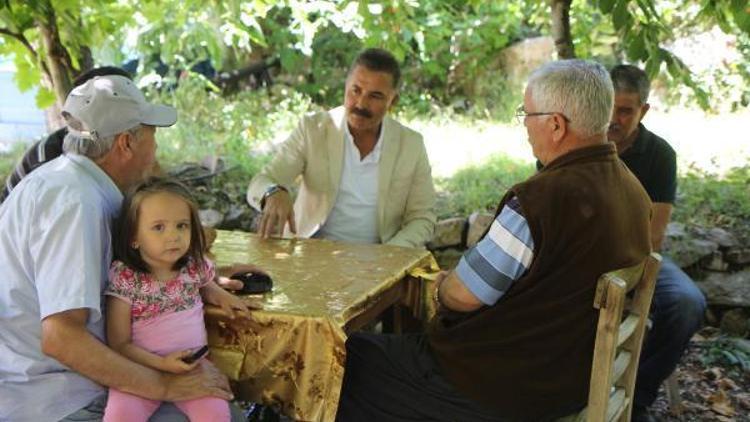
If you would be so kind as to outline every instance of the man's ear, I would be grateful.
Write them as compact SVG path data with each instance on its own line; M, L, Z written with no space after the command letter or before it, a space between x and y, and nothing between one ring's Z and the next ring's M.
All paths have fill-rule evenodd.
M388 108L389 110L389 111L395 107L398 103L400 96L398 92L396 92Z
M550 128L552 135L552 140L555 145L559 145L559 144L565 137L569 129L567 120L563 116L559 114L552 114L550 119L548 120Z
M641 113L639 120L639 122L642 121L642 120L650 109L650 105L651 104L647 103L643 105L642 105L640 109L640 113Z
M114 144L112 149L118 152L121 156L129 158L133 156L132 142L132 138L128 132L124 132L119 134L115 136Z

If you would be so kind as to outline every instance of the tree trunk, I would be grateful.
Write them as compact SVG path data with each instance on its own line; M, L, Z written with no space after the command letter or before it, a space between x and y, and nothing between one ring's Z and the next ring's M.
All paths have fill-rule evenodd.
M43 47L39 55L40 65L46 68L47 73L43 78L43 83L55 94L56 102L46 112L48 130L53 131L65 124L60 113L68 93L72 87L72 77L76 73L67 50L62 43L59 32L54 9L48 0L39 6L42 13L36 18L35 23L39 31Z
M44 13L37 18L36 25L40 32L41 38L44 48L40 57L46 64L49 74L49 78L50 88L54 93L57 99L58 104L63 104L71 87L71 81L74 71L70 57L66 49L61 42L57 24L55 11L49 2L46 2L43 7Z
M79 57L79 68L77 73L73 76L77 77L84 73L90 71L94 66L94 62L93 55L91 50L88 46L84 46L80 48Z
M46 127L47 133L51 133L57 130L66 125L66 123L62 115L62 107L56 102L44 110Z
M551 0L552 34L559 59L570 59L576 57L570 29L570 7L572 0Z

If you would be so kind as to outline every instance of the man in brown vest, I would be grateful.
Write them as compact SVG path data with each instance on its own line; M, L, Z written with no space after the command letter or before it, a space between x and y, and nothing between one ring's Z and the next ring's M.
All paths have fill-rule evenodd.
M464 421L515 420L548 420L575 412L586 404L598 312L592 307L597 279L603 273L644 260L650 250L649 233L650 203L645 191L617 156L614 145L607 143L606 132L613 105L613 87L607 71L599 64L574 59L546 64L531 75L519 115L524 121L534 154L544 165L544 169L526 181L511 188L501 200L495 220L481 241L464 255L456 269L437 278L435 297L439 309L426 334L400 335L353 334L347 342L346 370L337 419L343 421L376 420L402 421L427 420Z

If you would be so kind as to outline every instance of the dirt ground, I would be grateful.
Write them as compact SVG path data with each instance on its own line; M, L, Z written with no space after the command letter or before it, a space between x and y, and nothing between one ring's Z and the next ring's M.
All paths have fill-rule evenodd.
M737 363L730 364L731 356L725 353L720 345L724 341L715 328L707 327L695 335L677 371L682 405L682 411L679 416L670 411L666 393L663 388L656 402L652 408L652 414L661 421L750 421L750 369ZM726 360L721 356L730 356Z

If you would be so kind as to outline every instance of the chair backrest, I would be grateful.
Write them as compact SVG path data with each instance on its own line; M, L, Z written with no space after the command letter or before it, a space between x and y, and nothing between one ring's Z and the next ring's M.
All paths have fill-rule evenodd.
M603 274L598 281L594 303L594 307L600 310L598 322L587 407L579 413L580 418L590 422L617 421L630 422L634 388L643 337L648 317L661 258L657 253L651 253L644 261L637 265Z

